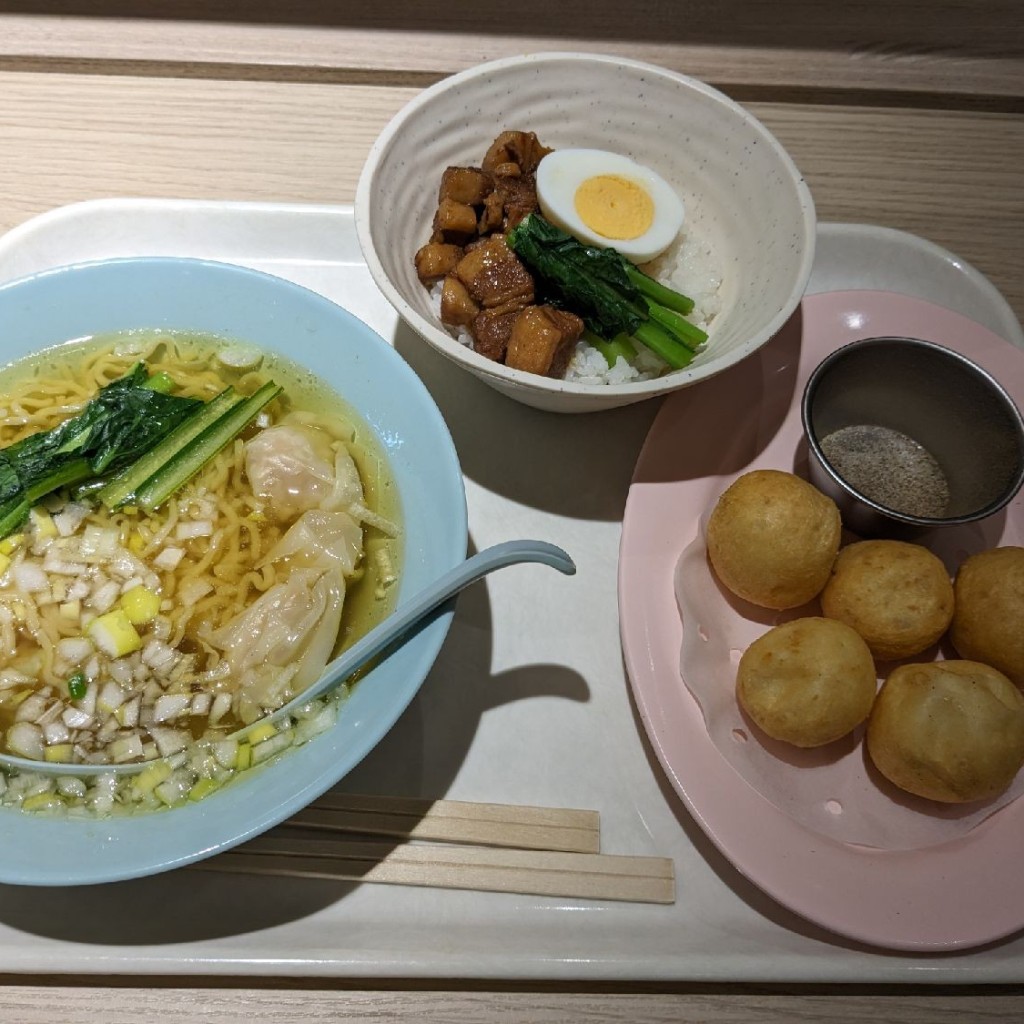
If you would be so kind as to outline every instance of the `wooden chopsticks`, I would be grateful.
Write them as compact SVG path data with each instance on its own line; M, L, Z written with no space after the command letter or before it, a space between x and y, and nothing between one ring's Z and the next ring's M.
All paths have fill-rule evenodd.
M196 869L271 876L319 878L588 899L673 904L675 897L674 864L667 858L600 854L600 816L594 811L451 801L437 801L330 793L271 832L192 867ZM394 841L309 836L309 829L393 837Z
M598 813L593 811L438 800L434 801L416 799L328 793L289 820L289 824L315 829L465 844L585 853L597 853L600 849L600 823Z
M265 875L318 878L589 899L660 903L674 903L673 863L668 859L484 847L348 841L339 839L308 839L268 836L255 839L243 847L195 865L199 868Z

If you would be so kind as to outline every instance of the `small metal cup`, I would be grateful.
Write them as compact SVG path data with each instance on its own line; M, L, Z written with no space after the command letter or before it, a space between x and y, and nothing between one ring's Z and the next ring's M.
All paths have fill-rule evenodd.
M816 487L837 501L845 526L861 536L908 536L930 528L968 523L991 515L1009 503L1024 482L1024 420L1009 395L985 370L953 350L920 339L881 337L856 341L834 351L819 364L807 382L802 401L802 423L808 443L810 478Z

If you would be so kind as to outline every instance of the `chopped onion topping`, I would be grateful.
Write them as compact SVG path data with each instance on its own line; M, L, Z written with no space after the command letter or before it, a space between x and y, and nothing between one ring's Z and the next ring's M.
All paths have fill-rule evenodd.
M190 579L182 583L179 589L178 594L179 598L185 605L189 606L193 605L201 599L213 591L213 586L209 581L200 579Z
M59 640L57 644L57 654L71 666L77 667L93 655L94 651L92 643L84 637L70 637Z
M186 748L190 740L190 734L186 731L162 727L152 726L149 731L161 756L167 756L180 752Z
M38 593L49 590L50 585L48 577L41 564L28 560L24 560L15 564L12 570L15 583L18 588L27 593Z
M136 759L141 758L143 754L143 745L140 737L136 734L119 738L112 743L110 748L112 757L115 763L122 763Z
M63 721L68 728L75 729L80 729L88 726L92 723L93 719L92 715L78 707L70 706L64 709L61 716Z
M112 580L108 580L97 587L92 593L90 602L96 611L102 614L110 610L118 600L121 591L118 583Z
M210 724L215 725L230 711L232 700L231 695L227 693L218 693L213 701L209 717Z
M33 723L25 721L18 721L9 728L7 734L7 745L12 752L23 757L35 760L43 760L45 756L43 734L41 728Z
M47 697L41 692L36 692L27 697L18 707L15 713L15 721L23 721L36 722L45 711L47 703Z
M157 699L153 711L153 721L158 723L167 721L177 718L190 709L191 705L191 697L187 694L164 694Z
M213 698L208 692L199 692L192 696L190 704L189 713L194 716L200 716L208 714L211 707Z
M208 520L199 520L195 521L187 521L178 523L175 531L175 535L178 540L186 540L203 537L211 536L213 532L213 523Z
M89 559L99 556L107 558L113 555L118 547L118 533L116 529L104 527L93 524L88 524L81 539L80 550L83 557Z
M169 546L162 549L154 558L152 564L157 568L167 571L173 571L181 561L185 554L185 549L178 547L171 547Z
M60 536L67 537L75 533L89 514L89 508L81 503L69 502L58 512L53 517L53 522Z
M70 732L63 722L49 722L42 726L43 735L46 745L52 745L65 743L70 740Z

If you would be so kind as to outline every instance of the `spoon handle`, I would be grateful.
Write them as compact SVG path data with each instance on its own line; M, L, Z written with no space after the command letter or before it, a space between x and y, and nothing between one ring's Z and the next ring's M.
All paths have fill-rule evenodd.
M576 567L569 555L557 546L539 540L517 540L500 543L475 554L446 573L415 595L363 637L326 666L319 680L273 713L234 734L237 738L259 724L280 720L295 709L326 693L351 676L409 630L415 623L490 572L515 564L530 562L545 564L567 575L575 574Z

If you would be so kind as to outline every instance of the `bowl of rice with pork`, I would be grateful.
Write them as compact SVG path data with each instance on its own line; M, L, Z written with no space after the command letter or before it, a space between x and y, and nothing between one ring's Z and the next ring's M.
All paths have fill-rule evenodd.
M359 181L355 210L359 242L375 282L406 323L436 350L503 394L534 407L560 412L597 411L663 395L721 372L769 341L798 307L814 257L815 213L809 190L789 155L760 122L728 97L697 80L651 65L600 55L545 53L490 62L452 76L421 93L395 116L373 146Z

